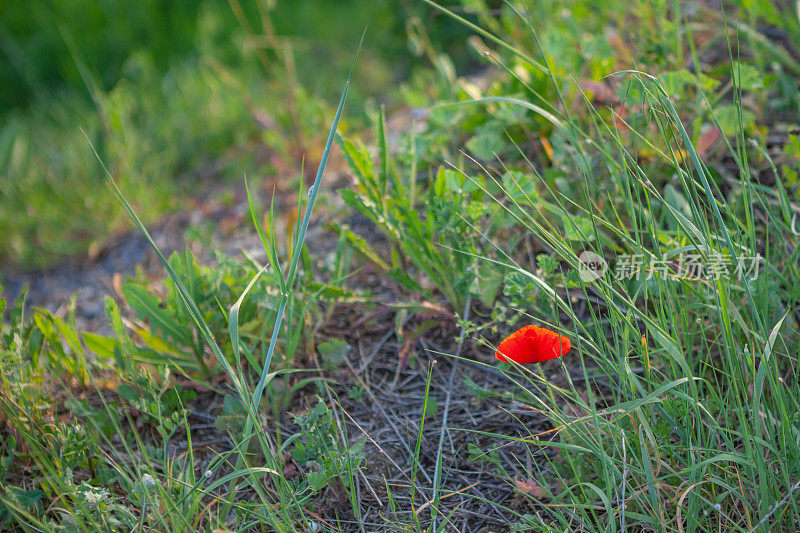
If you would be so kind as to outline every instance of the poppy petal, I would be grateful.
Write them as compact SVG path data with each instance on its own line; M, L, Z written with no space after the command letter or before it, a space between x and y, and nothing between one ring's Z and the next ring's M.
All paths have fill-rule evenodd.
M520 364L538 363L559 357L567 353L572 348L569 338L547 329L532 325L528 325L518 330L507 337L499 344L495 355L498 360L505 361L514 361Z

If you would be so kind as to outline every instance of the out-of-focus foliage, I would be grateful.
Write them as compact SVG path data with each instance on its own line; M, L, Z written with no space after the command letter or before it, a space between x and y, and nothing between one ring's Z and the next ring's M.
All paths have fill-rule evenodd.
M406 17L425 10L386 0L325 2L320 0L201 2L188 1L96 2L85 0L54 2L36 0L0 5L0 125L0 263L32 267L49 266L67 256L101 245L109 234L126 226L124 217L103 185L104 178L83 131L124 190L136 199L136 208L146 221L152 221L167 210L180 207L179 199L190 188L196 192L198 176L214 179L277 173L272 163L283 159L300 160L317 141L328 102L335 97L341 72L346 70L350 50L367 24L371 27L353 93L358 101L384 93L404 77L416 58L406 47ZM452 22L435 31L451 42L467 33ZM257 154L266 150L276 155L266 160Z

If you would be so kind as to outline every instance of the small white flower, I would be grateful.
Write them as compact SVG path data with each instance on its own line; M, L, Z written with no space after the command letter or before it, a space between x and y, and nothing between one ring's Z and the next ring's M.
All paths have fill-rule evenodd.
M152 475L146 473L142 477L142 483L145 488L148 489L155 487L156 483L156 482Z
M207 470L204 474L205 478L210 478L213 474L214 473L210 470Z

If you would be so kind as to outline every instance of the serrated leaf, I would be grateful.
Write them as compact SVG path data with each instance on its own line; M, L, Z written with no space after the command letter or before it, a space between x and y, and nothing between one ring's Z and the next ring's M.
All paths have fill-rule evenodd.
M515 295L528 293L535 290L535 285L530 280L530 278L517 271L511 271L505 276L504 283L504 293L507 295Z
M43 490L36 489L26 490L17 487L10 489L14 496L20 504L26 507L32 506L41 500L44 494Z
M366 182L374 188L376 185L373 164L366 148L360 143L352 141L341 136L337 136L338 143L349 164L351 169L358 174L360 181Z

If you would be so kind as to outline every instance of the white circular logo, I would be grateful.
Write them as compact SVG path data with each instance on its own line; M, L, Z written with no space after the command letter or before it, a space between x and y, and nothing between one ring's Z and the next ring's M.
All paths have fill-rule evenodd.
M586 250L582 252L579 256L580 263L578 267L580 279L584 282L591 282L596 280L604 275L608 268L608 264L601 256L594 252Z

